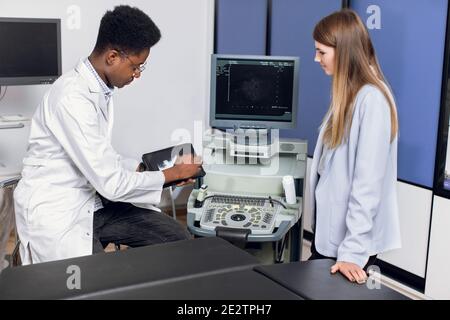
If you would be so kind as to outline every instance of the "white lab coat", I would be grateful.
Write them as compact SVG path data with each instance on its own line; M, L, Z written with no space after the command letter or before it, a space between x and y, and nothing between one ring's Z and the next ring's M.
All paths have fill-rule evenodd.
M319 135L311 167L310 182L310 212L314 212L316 204L317 221L313 221L313 229L315 224L315 248L320 254L331 257L336 257L340 261L352 262L362 267L367 263L369 256L401 247L401 242L396 188L397 182L397 138L390 142L391 127L389 104L379 89L370 85L364 85L355 97L355 107L349 134L344 143L326 153L322 175L318 178L318 168L323 149L323 127Z
M109 200L128 202L158 210L152 206L160 202L164 176L161 172L136 172L139 161L122 158L111 146L111 134L113 122L113 102L111 97L108 105L98 82L81 60L75 68L58 79L47 92L37 109L32 121L27 155L23 161L24 167L21 180L14 193L17 230L21 241L20 251L23 264L35 263L62 259L91 254L94 206L94 198L96 191Z

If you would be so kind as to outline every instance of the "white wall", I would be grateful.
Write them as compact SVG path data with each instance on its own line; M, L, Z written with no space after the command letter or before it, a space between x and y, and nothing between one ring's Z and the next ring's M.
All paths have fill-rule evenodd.
M119 4L127 4L138 7L149 15L161 29L162 39L151 51L148 66L140 78L131 85L115 92L115 123L113 131L113 145L120 154L139 159L142 154L168 146L188 141L193 142L197 152L201 154L201 139L202 131L208 123L209 97L210 55L213 50L214 2L207 0L127 0L123 1L109 0L88 1L84 0L20 0L12 1L0 0L0 16L7 17L61 18L62 56L63 73L69 70L81 59L89 55L95 43L101 18L106 11ZM26 151L30 123L23 129L0 130L0 175L13 172L20 172L21 161ZM0 115L19 114L32 117L35 109L49 86L42 85L8 87L5 98L0 102ZM186 193L184 191L176 203L185 203ZM167 196L165 192L161 206L168 206Z
M423 278L425 277L426 263L431 209L432 201L432 191L401 182L397 182L397 188L400 222L402 244L402 248L379 255L382 260Z
M425 294L430 297L436 299L450 299L450 278L448 274L450 269L450 243L449 239L450 217L450 200L436 196L435 195L433 205L433 211L431 232L430 239L430 247L428 261L428 266L426 280Z
M108 10L119 4L127 4L138 7L149 15L161 29L162 39L151 51L148 66L140 78L131 85L115 93L115 124L113 134L113 143L117 151L125 155L139 158L143 153L181 142L180 133L186 141L193 137L195 121L205 125L209 100L209 71L210 57L213 47L213 1L205 0L127 0L123 1L107 0L88 1L84 0L20 0L12 1L0 0L0 15L4 17L23 17L62 18L62 52L63 72L70 70L80 59L89 55L95 43L101 17ZM6 96L0 103L0 114L21 114L31 117L36 107L49 86L41 85L9 87ZM20 130L0 130L0 160L7 158L8 163L19 162L25 153L28 129ZM77 22L77 10L79 10L80 28L72 28ZM20 143L8 143L15 139Z

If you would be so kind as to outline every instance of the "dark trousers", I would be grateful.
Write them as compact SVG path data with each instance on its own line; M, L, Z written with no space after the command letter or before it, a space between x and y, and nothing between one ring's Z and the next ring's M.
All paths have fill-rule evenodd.
M138 247L167 242L190 239L190 235L185 228L166 214L146 209L136 207L129 203L115 202L107 202L104 207L94 213L93 234L93 253L103 252L104 248L110 243L126 245L132 247Z

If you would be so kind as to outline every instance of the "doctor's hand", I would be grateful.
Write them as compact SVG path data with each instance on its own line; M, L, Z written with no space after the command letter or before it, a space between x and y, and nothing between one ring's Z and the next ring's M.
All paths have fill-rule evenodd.
M180 183L176 184L176 187L179 187L189 185L194 184L196 180L194 179L190 179L186 180Z
M165 184L178 180L186 180L176 186L181 186L192 183L196 180L190 178L197 175L200 171L201 165L202 165L201 158L197 157L187 156L183 156L178 159L173 167L166 169L162 171L165 177Z
M356 282L359 284L365 283L367 279L367 276L365 272L361 267L356 264L348 262L340 261L337 262L332 266L330 270L332 274L336 273L338 271L344 275L348 280L352 282Z
M143 172L145 171L145 167L144 163L141 162L136 169L136 172Z
M202 163L202 158L198 156L194 156L191 154L185 154L187 155L178 156L175 162L175 165L184 164L194 164L201 165Z

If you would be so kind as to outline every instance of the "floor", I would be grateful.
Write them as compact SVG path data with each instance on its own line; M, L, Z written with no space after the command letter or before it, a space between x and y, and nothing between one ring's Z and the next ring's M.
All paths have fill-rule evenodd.
M412 289L385 276L380 276L382 285L385 285L415 300L424 300L428 299L425 295ZM176 210L176 216L177 220L184 225L186 225L186 208L181 208ZM305 240L303 243L302 260L306 260L310 254L310 242ZM14 233L12 233L7 245L7 249L6 250L8 256L13 252L15 243L15 238ZM111 252L117 250L112 243L104 250L107 252ZM172 210L170 209L162 210L168 214L168 215L172 216ZM126 246L121 246L121 250L126 249Z
M6 255L9 255L13 252L15 244L15 236L14 231L13 231L10 236L9 240L6 247Z

